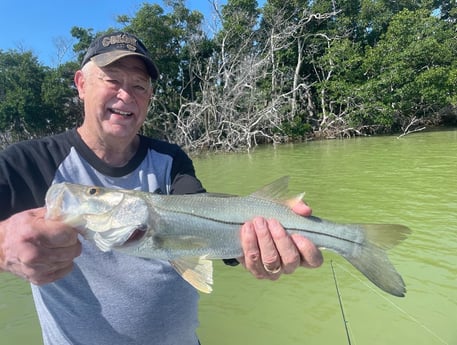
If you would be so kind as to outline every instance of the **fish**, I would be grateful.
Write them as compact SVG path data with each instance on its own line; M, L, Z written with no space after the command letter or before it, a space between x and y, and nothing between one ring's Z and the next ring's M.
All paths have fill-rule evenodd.
M204 193L181 195L166 195L135 190L130 190L81 185L65 182L52 184L46 194L46 218L58 220L75 228L88 240L93 241L101 251L117 251L134 256L168 261L182 277L200 291L207 293L212 292L213 278L212 260L243 257L240 236L240 227L255 216L277 219L289 234L299 234L307 238L320 248L332 251L343 257L380 289L394 296L403 297L406 293L405 282L387 257L387 251L406 239L411 231L407 226L396 224L340 224L314 216L304 217L293 212L290 206L302 199L302 195L290 199L286 198L289 178L284 176L248 195L242 196L212 193Z

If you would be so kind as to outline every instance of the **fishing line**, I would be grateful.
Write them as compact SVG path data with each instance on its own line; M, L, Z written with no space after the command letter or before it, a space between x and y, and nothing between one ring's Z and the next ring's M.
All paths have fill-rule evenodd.
M371 290L372 291L390 304L396 309L407 316L411 320L422 328L428 333L445 345L450 345L438 335L424 324L417 319L392 301L387 298L379 292L372 286L367 283L341 265L337 264L339 268L342 268L345 272L349 274ZM331 261L332 267L333 271L333 265Z
M335 284L336 291L342 316L347 337L348 343L349 345L353 344L351 342L351 338L349 332L348 326L348 322L346 318L342 302L342 300L337 281L336 275L333 264L333 260L330 261L330 262L334 280Z

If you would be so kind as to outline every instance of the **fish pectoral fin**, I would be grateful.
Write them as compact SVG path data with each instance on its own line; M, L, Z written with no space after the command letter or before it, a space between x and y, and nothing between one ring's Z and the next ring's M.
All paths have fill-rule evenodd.
M212 261L207 259L204 257L199 257L195 258L187 258L177 259L169 262L174 268L184 279L198 290L205 293L209 293L212 291L213 277L213 268Z

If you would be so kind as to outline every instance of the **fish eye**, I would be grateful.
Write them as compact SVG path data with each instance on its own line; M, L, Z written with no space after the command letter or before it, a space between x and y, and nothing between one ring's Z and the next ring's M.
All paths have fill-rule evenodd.
M88 192L89 195L93 196L99 194L99 188L94 187L90 187L87 192Z

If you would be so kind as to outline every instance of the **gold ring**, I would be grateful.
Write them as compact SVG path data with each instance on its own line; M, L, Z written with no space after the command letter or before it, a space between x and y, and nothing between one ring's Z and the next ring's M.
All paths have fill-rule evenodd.
M279 272L280 272L281 268L281 265L279 265L279 267L275 269L271 270L272 269L269 269L265 264L263 265L265 270L270 274L275 274Z

